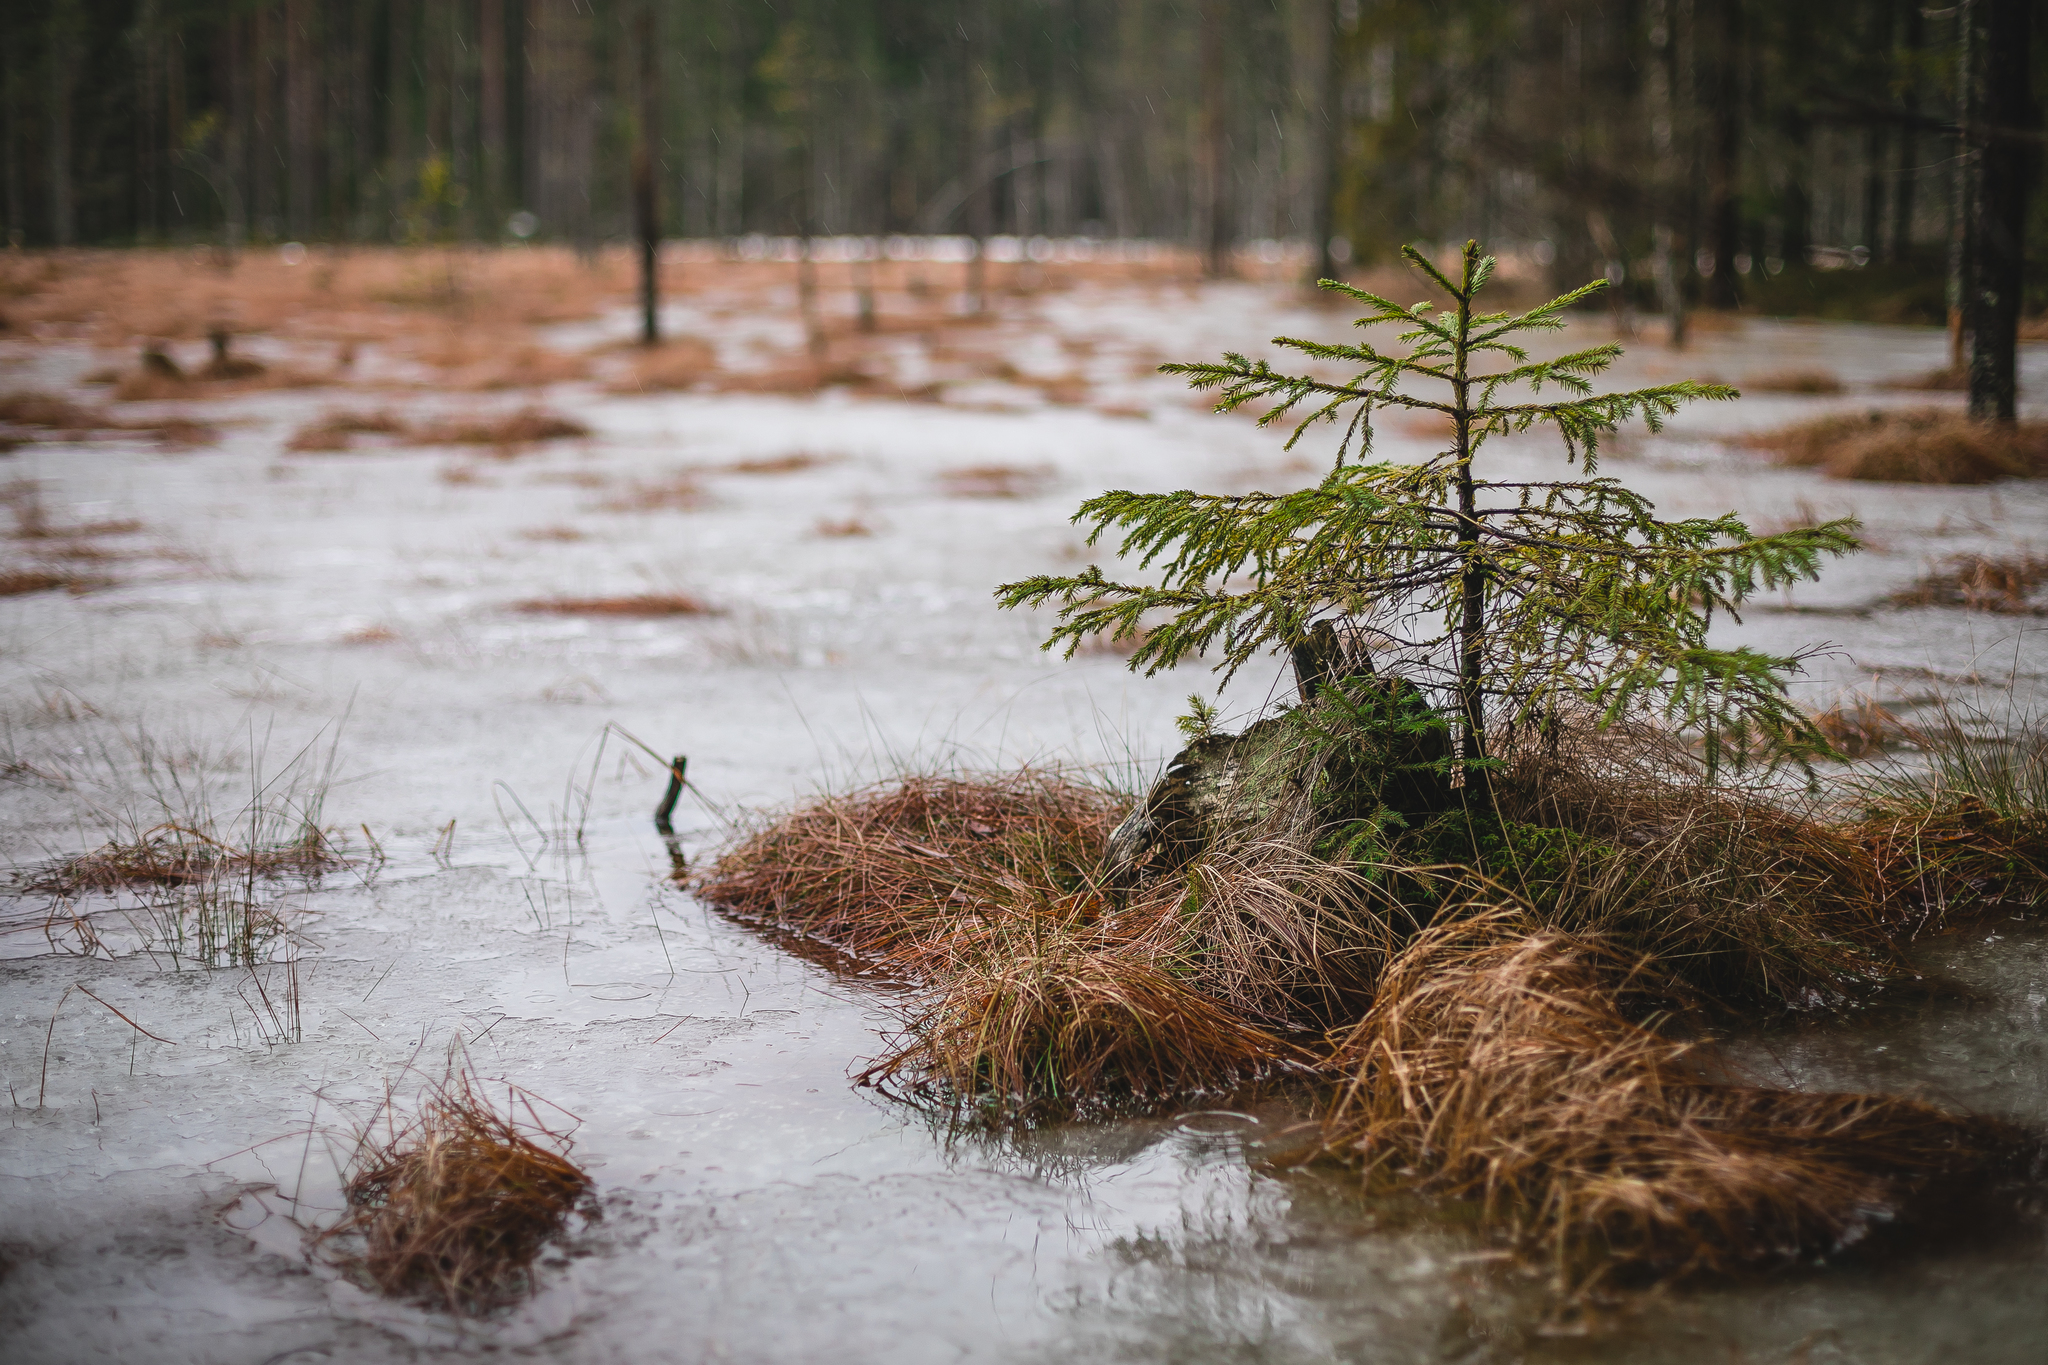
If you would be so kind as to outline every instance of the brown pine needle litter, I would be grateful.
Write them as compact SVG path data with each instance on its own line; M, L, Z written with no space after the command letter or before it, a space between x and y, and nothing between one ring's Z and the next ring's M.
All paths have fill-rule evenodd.
M361 1135L345 1184L347 1212L323 1237L341 1265L387 1294L477 1316L533 1292L535 1259L579 1210L595 1217L591 1178L568 1159L569 1140L540 1125L530 1100L514 1092L531 1119L523 1124L500 1113L481 1096L468 1072L452 1072L429 1090L413 1120L399 1128L387 1107L382 1135L373 1127Z

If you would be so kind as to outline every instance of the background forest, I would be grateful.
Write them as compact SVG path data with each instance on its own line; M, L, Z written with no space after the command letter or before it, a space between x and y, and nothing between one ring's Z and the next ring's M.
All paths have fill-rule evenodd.
M648 120L667 236L938 233L1142 237L1198 244L1217 262L1232 243L1338 238L1335 261L1382 261L1408 239L1527 243L1567 281L1607 273L1650 301L1677 288L1696 301L1911 320L1938 319L1954 215L1960 6L1931 10L1909 0L1440 0L232 0L37 0L0 8L5 215L9 239L26 245L285 240L408 242L535 237L592 246L632 231L630 171L641 118ZM2048 214L2037 201L2027 234L2035 251L2048 242ZM1794 292L1814 265L1842 278Z

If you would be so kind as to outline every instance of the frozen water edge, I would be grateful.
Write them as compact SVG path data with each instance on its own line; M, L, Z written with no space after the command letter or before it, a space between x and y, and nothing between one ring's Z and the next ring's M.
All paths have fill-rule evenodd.
M997 414L897 403L698 396L615 398L568 386L549 397L600 433L442 482L450 457L409 450L281 458L307 399L273 392L218 405L235 423L217 450L166 456L128 442L26 449L13 461L64 520L140 517L177 552L109 592L1 601L5 712L16 754L64 766L118 800L118 736L136 729L224 756L262 748L267 772L347 714L329 820L370 826L395 859L369 886L342 873L303 897L316 943L303 962L304 1041L267 1047L254 1036L245 974L158 971L146 958L57 958L31 937L1 944L0 1064L16 1101L0 1143L0 1314L11 1360L406 1360L431 1351L590 1360L683 1356L725 1360L1543 1358L1533 1299L1489 1276L1481 1244L1431 1221L1374 1227L1332 1190L1257 1168L1234 1132L1162 1121L1059 1130L1014 1144L949 1143L845 1079L891 1021L880 1000L719 920L660 882L666 859L645 823L659 778L607 751L583 855L526 861L506 789L552 826L606 719L692 759L692 776L719 802L761 805L908 761L1156 763L1174 744L1170 718L1203 672L1137 681L1105 658L1062 665L1034 651L1036 624L990 610L994 582L1075 559L1072 505L1102 487L1238 486L1281 463L1272 434L1197 412L1150 380L1132 383L1149 421L1054 409ZM505 1078L577 1114L577 1157L598 1178L607 1212L530 1304L476 1326L372 1299L303 1261L285 1214L334 1204L333 1149L308 1126L340 1129L411 1062L432 1073L458 1031L483 1075ZM1598 1358L1726 1359L1731 1345L1769 1360L1826 1331L1862 1360L1913 1360L1965 1338L1967 1359L2020 1359L2048 1326L2041 1248L2004 1248L1683 1298L1647 1311L1638 1336L1573 1348ZM1837 401L1770 396L1700 411L1606 465L1675 513L1861 514L1878 545L1792 597L1794 608L1859 609L1950 552L2041 544L2048 488L1905 489L1839 484L1730 453L1711 437L1845 404L1920 400L1860 393ZM1912 689L1979 675L2033 703L2048 672L2042 637L2008 621L1929 610L1844 616L1758 611L1739 637L1778 650L1837 641L1806 687L1816 698L1884 676ZM1058 296L1031 326L1197 356L1277 332L1330 333L1335 323L1250 287L1223 287L1166 310L1104 293ZM1643 346L1618 380L1826 364L1855 384L1935 366L1943 339L1908 330L1757 324L1674 358ZM2039 1017L2016 1005L1965 1056L1987 1107L2039 1113ZM10 862L81 850L95 839L71 793L11 773L0 808ZM701 473L711 505L693 513L608 512L600 489L800 449L836 459L787 476ZM582 623L508 613L532 596L687 589L728 610L717 619ZM1049 467L1046 484L1016 499L950 499L934 483L949 467ZM2036 949L2019 940L2006 958L1958 968L2008 1003L2039 993ZM50 1012L78 984L176 1045L152 1042L74 991L50 1028L46 1103L35 1106ZM1936 1086L1959 1062L1952 1046L1884 1075L1888 1086ZM37 383L74 379L90 357L43 346ZM857 513L873 538L816 538L813 524ZM1977 1039L1952 1010L1905 1029ZM1502 469L1555 459L1547 447L1501 446ZM685 840L701 852L720 829L699 811ZM1389 428L1382 451L1421 453L1424 439ZM425 854L453 818L452 868ZM521 531L578 527L582 541L523 540ZM2028 393L2048 382L2039 346L2026 354ZM1248 710L1272 680L1255 678L1227 697Z

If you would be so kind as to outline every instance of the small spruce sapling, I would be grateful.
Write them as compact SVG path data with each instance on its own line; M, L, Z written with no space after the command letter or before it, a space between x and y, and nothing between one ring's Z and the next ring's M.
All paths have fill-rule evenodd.
M1476 788L1486 780L1489 729L1547 723L1562 714L1590 712L1601 725L1644 713L1702 737L1711 774L1722 760L1800 763L1832 752L1825 738L1785 694L1804 657L1709 646L1710 620L1761 591L1816 577L1824 559L1860 548L1853 518L1759 537L1736 516L1660 521L1649 500L1596 471L1600 438L1639 418L1654 432L1685 402L1739 398L1733 387L1690 381L1598 395L1590 382L1622 353L1612 342L1537 361L1511 337L1562 329L1568 309L1605 286L1599 280L1522 313L1474 311L1496 263L1468 241L1455 280L1411 246L1402 254L1454 304L1405 306L1334 280L1321 285L1365 305L1357 327L1398 326L1399 351L1278 337L1275 344L1353 374L1348 381L1282 371L1232 352L1220 362L1162 366L1220 394L1219 413L1268 400L1261 427L1294 419L1289 450L1319 421L1343 426L1333 469L1314 486L1283 494L1106 493L1085 502L1073 520L1090 524L1089 544L1116 530L1119 556L1157 574L1157 583L1113 582L1094 564L1075 576L1037 575L997 589L1003 607L1060 606L1047 647L1073 649L1093 634L1137 642L1129 667L1152 675L1193 655L1212 655L1225 680L1255 657L1301 644L1318 621L1340 620L1404 662L1455 732L1454 782ZM1523 482L1482 478L1475 465L1486 441L1551 424L1582 479ZM1375 412L1392 407L1435 414L1452 424L1450 447L1416 464L1370 463Z

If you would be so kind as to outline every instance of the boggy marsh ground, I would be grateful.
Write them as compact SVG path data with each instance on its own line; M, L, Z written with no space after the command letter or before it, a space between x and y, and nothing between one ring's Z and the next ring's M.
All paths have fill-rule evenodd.
M1870 1360L2017 1359L2047 1329L2038 1236L1984 1217L1911 1257L1858 1259L1674 1291L1567 1340L1543 1284L1502 1268L1501 1245L1452 1206L1363 1190L1353 1168L1278 1171L1279 1133L1315 1114L1278 1094L1001 1134L952 1133L850 1081L899 1029L905 984L762 938L680 891L648 818L674 752L692 759L677 829L696 859L733 837L723 819L916 769L1088 768L1134 791L1180 743L1171 719L1210 678L1197 667L1145 683L1109 653L1060 664L1035 650L1042 624L993 611L991 585L1086 556L1065 517L1099 488L1255 487L1285 458L1249 421L1210 416L1154 364L1329 329L1329 317L1278 280L1197 284L1190 271L1044 272L1035 293L1000 285L987 320L964 317L956 264L902 262L872 338L827 353L885 376L749 394L666 374L632 391L634 322L619 261L557 262L574 316L522 315L512 341L571 357L512 389L481 386L490 361L434 338L495 351L511 324L424 321L450 297L419 258L387 253L389 320L352 337L316 297L236 322L232 352L319 383L192 379L180 396L125 400L111 392L154 335L187 373L207 365L206 308L129 321L81 293L63 316L17 291L0 346L0 392L47 392L116 423L188 420L211 434L186 446L122 425L8 427L7 475L35 511L0 521L7 564L94 577L90 587L0 597L0 833L14 867L38 870L108 843L107 810L147 815L143 749L207 790L224 824L302 747L339 741L320 820L354 864L277 886L298 939L298 1038L279 1037L283 963L200 968L136 952L50 944L40 892L11 904L0 1034L10 1105L0 1310L16 1357L264 1360L298 1349L371 1360L515 1350L564 1359L689 1347L739 1360L1111 1357L1781 1360L1830 1342ZM1924 729L1935 697L1997 713L2038 701L2048 658L2027 614L1888 600L1959 557L2038 555L2048 496L2038 483L1890 486L1779 466L1733 439L1828 413L1950 401L1880 387L1943 362L1940 332L1748 321L1675 354L1639 344L1623 363L1642 379L1826 367L1842 394L1760 393L1633 442L1605 465L1675 515L1737 510L1761 523L1861 515L1873 549L1720 631L1776 651L1833 640L1800 687L1812 706L1875 704ZM308 1251L301 1229L340 1217L351 1136L396 1086L407 1103L459 1033L494 1105L508 1083L557 1105L602 1212L537 1264L537 1294L475 1321L368 1293ZM1750 1081L1811 1092L1886 1092L2036 1124L2048 1117L2035 1056L2048 957L2025 923L1913 944L1914 969L1958 988L1730 1040ZM735 375L808 362L792 262L717 263L680 261L665 322ZM408 432L532 409L557 413L591 432L509 446L423 447L399 432L357 431L339 453L287 448L327 413L388 413ZM849 278L823 267L819 298L832 348L859 332ZM706 613L523 612L522 603L703 602ZM1222 696L1227 724L1263 704L1274 671ZM1383 454L1422 453L1435 435L1388 429ZM657 758L599 735L611 720L657 749ZM2048 380L2029 348L2025 392Z

